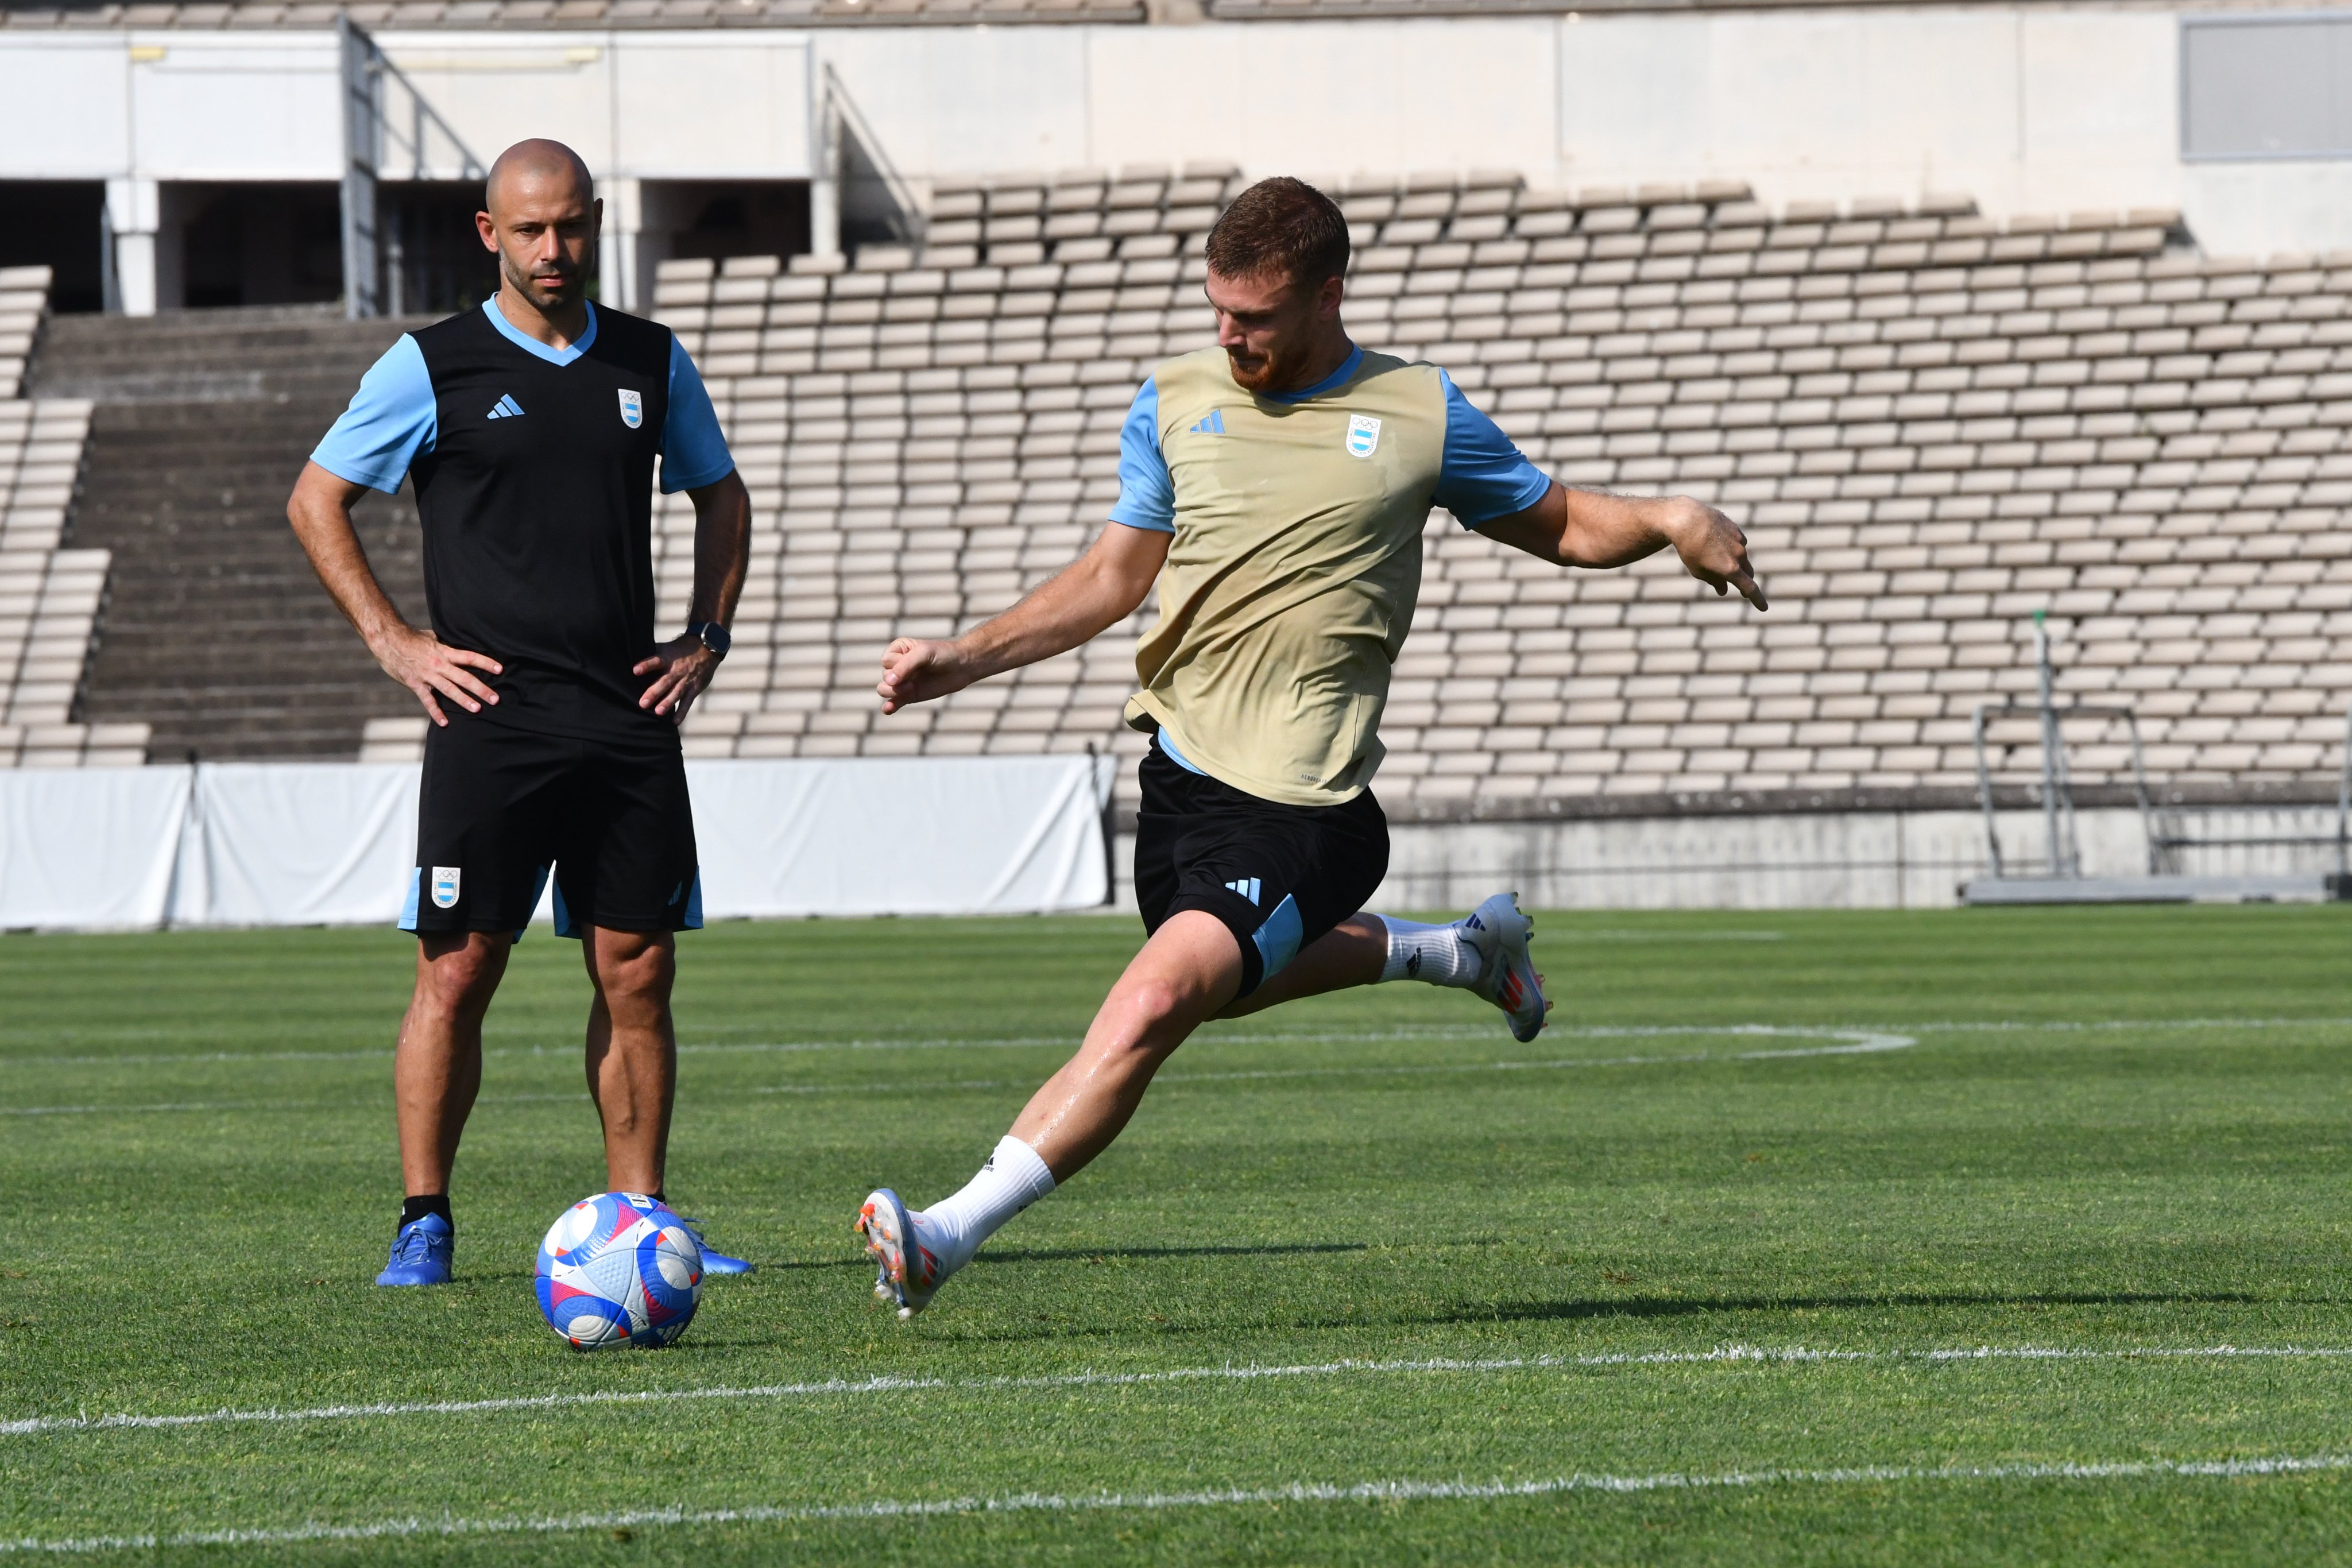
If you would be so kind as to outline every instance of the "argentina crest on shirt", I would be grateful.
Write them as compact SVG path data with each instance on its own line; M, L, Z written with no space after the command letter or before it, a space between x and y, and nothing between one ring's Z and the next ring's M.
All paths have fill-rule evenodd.
M1350 414L1346 437L1346 449L1350 455L1360 458L1370 458L1377 447L1381 427L1381 419L1363 414Z
M625 426L633 430L641 427L643 414L642 396L637 391L623 389L618 392L620 416Z

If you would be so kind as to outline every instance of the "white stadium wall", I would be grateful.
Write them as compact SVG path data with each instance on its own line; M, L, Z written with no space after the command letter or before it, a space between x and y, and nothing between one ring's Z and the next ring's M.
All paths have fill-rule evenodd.
M1990 214L2175 206L2210 254L2316 251L2352 245L2352 160L2189 162L2181 155L2182 14L2166 10L1944 8L1149 26L503 32L453 29L379 34L390 60L477 157L531 132L570 140L607 181L809 177L813 101L821 68L834 68L893 160L919 188L936 176L1139 162L1228 161L1253 173L1510 168L1539 188L1745 180L1764 202L1962 193ZM0 32L0 179L110 178L118 231L152 225L152 181L335 179L341 171L334 44L331 32ZM389 150L387 177L457 177L463 161L444 137ZM387 122L414 123L403 87L393 86Z

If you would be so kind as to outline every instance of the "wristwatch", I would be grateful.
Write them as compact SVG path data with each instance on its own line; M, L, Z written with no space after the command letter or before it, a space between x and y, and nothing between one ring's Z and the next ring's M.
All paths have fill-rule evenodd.
M689 623L686 629L686 634L698 638L714 655L722 660L727 655L731 644L731 638L726 626L714 622L698 622Z

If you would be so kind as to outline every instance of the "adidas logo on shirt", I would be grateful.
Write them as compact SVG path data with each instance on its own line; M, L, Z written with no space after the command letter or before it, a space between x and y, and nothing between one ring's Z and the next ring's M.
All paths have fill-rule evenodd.
M1214 410L1201 421L1189 428L1191 433L1202 434L1226 434L1221 410Z
M1254 905L1261 903L1261 879L1253 877L1231 882L1223 884L1226 888L1246 897Z
M510 395L502 395L487 417L492 419L520 417L525 413Z

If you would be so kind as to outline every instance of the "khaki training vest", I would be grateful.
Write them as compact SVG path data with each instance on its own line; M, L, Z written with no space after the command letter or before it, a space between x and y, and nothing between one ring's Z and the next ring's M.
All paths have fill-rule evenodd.
M1138 646L1139 691L1126 707L1127 723L1140 729L1156 719L1185 758L1220 781L1267 800L1308 807L1340 804L1366 789L1385 752L1377 734L1394 662L1412 622L1421 574L1422 538L1442 466L1447 413L1438 368L1368 351L1346 383L1296 402L1256 396L1236 386L1222 349L1172 359L1155 371L1160 442L1174 489L1174 535L1159 584L1160 621ZM1216 412L1223 432L1196 428Z

